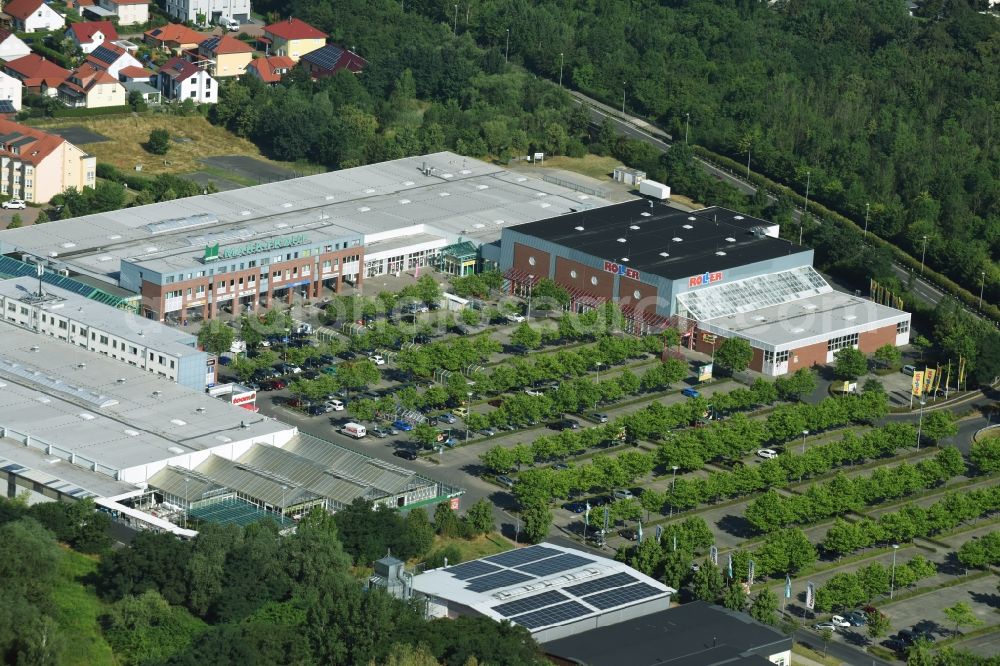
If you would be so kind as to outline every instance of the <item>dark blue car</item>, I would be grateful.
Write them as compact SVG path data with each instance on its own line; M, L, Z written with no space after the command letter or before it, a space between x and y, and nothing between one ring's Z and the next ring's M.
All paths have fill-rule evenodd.
M397 420L391 425L400 431L407 432L413 430L413 426L409 422L402 420Z

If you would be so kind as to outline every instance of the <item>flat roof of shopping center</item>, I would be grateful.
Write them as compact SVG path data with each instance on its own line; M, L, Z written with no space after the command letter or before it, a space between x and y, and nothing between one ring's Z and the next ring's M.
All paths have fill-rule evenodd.
M0 232L0 254L27 253L116 284L121 260L129 260L162 272L187 270L202 266L206 242L222 238L224 242L237 243L305 233L311 242L354 235L359 239L382 235L438 234L453 242L460 238L482 243L496 241L502 228L608 204L606 200L446 151L207 195L191 197Z

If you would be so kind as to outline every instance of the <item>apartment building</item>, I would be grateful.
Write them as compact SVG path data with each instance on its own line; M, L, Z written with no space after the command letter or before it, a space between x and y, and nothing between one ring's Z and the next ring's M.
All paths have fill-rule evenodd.
M86 153L61 137L6 120L0 120L0 193L34 203L46 203L54 196L71 187L81 190L85 187L94 187L96 174L96 158Z

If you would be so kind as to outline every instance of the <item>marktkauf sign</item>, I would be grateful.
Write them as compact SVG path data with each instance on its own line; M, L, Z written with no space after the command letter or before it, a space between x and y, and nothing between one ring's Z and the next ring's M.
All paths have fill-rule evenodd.
M723 280L723 272L705 272L704 274L690 277L689 280L689 288L712 284Z
M256 254L273 250L305 244L309 242L308 236L302 234L288 236L252 242L239 246L227 247L220 250L219 244L205 246L204 255L204 261L214 261L220 259L227 259Z
M608 261L604 261L604 270L607 272L624 276L631 279L639 280L640 275L638 271L627 267L624 265Z

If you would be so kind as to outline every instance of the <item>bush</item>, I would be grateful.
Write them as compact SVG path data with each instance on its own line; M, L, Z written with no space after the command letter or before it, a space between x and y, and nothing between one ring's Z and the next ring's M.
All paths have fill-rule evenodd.
M170 145L170 134L168 130L162 129L153 129L150 133L146 148L152 153L158 155L165 155L169 151Z

